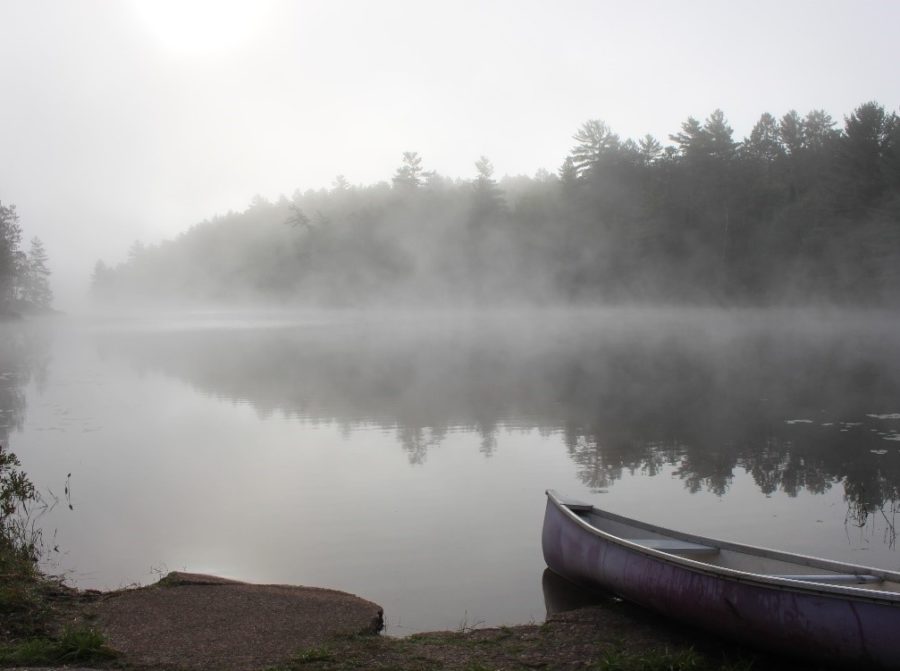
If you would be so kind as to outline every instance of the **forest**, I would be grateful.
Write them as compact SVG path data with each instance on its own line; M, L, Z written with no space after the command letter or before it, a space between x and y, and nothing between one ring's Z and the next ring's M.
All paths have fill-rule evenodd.
M453 179L429 170L418 152L405 152L391 180L367 186L353 185L339 175L330 189L297 191L274 202L256 196L244 212L230 212L199 223L175 239L153 245L133 244L126 261L115 265L97 261L91 282L95 298L114 303L270 303L288 305L361 306L365 305L648 304L760 306L810 304L897 306L900 298L900 117L876 102L866 102L838 122L822 110L761 115L748 136L738 141L723 111L715 109L704 121L689 117L665 144L651 136L623 140L601 120L589 120L573 134L574 145L557 171L496 179L489 158L478 158L471 179Z
M25 312L44 312L50 310L54 298L49 283L50 272L48 265L48 257L42 241L36 237L32 239L27 253L21 249L22 231L15 205L4 206L0 201L0 317L15 315Z

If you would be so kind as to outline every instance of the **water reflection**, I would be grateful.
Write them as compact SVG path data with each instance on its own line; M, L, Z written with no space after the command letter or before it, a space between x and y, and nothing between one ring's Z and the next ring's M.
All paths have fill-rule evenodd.
M39 390L45 385L47 377L47 368L49 364L50 338L42 325L32 325L16 323L0 323L0 444L7 445L11 433L22 430L26 413L26 398L25 387L33 380Z
M210 320L56 328L50 356L38 333L0 334L3 421L33 481L60 494L75 485L75 510L60 505L44 519L68 554L62 561L80 586L104 588L156 579L149 567L215 572L245 580L332 586L364 595L386 606L393 634L457 626L463 617L501 625L542 617L540 530L544 488L551 486L631 516L692 532L896 570L892 547L898 475L900 336L893 322L773 319L753 315L546 312L540 314L390 319L364 315L288 321Z
M617 599L612 593L595 591L573 583L555 573L548 568L543 571L541 578L542 591L548 620L552 615L585 607L608 603Z
M106 333L98 337L102 354L124 358L143 371L156 370L185 381L210 395L252 405L262 417L278 412L312 422L332 422L347 428L376 426L394 432L412 464L422 464L453 430L477 431L485 457L494 454L498 429L518 428L560 433L583 482L596 491L608 488L626 473L654 474L671 465L688 490L726 494L739 468L748 471L762 494L816 492L843 485L852 523L863 525L872 514L892 519L900 495L900 334L892 320L800 319L788 314L614 313L606 312L470 319L395 320L359 319L314 325L227 329L183 329Z

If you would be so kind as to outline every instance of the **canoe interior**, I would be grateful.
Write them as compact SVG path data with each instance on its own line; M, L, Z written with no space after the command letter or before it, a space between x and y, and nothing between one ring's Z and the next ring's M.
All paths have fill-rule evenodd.
M713 566L761 575L828 584L844 585L900 595L900 575L892 572L777 552L719 541L668 530L625 519L595 508L589 509L585 506L572 506L570 510L589 525L608 534L663 552Z

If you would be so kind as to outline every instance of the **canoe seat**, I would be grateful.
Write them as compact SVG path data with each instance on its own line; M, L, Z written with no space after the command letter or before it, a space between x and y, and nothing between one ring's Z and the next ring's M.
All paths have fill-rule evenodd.
M719 548L689 542L672 539L626 539L631 542L652 549L668 553L689 556L702 556L718 554Z
M869 584L883 582L883 579L877 576L865 574L819 574L791 575L775 575L774 577L808 582L833 583Z

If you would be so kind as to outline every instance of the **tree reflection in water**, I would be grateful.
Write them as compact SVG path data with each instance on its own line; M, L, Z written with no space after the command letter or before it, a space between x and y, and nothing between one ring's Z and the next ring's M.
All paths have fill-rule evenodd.
M569 455L586 486L607 489L626 473L656 474L670 466L691 493L704 490L725 496L739 468L747 472L763 494L819 493L843 485L851 523L863 524L877 514L892 521L900 495L900 444L889 441L900 429L900 419L872 415L900 412L900 333L891 320L830 318L802 320L785 313L605 313L599 316L583 313L552 318L522 316L475 320L445 319L423 325L371 319L364 324L107 334L100 347L133 361L139 368L153 368L184 380L210 395L248 401L261 413L279 411L308 420L354 426L378 426L394 430L411 463L420 465L452 429L478 432L485 457L496 451L498 431L511 428L562 434Z
M0 444L8 445L10 436L13 432L22 430L25 418L27 402L25 388L33 379L39 390L46 383L49 360L49 338L46 331L38 325L23 323L0 323Z
M411 464L423 464L429 449L438 445L442 442L446 434L446 428L436 428L417 426L398 426L397 435L398 440L407 454Z

